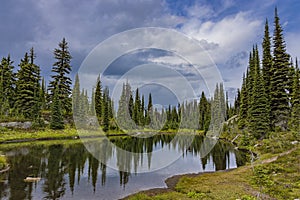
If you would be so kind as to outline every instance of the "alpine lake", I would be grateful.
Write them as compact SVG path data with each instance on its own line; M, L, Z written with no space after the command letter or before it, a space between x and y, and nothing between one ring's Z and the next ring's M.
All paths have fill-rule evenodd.
M92 138L79 140L59 140L12 144L0 144L0 151L7 156L10 168L7 172L0 174L0 199L20 200L27 199L98 199L119 199L142 190L154 188L166 188L165 179L180 174L210 172L235 168L244 165L247 159L246 153L236 150L233 145L227 142L196 135L192 137L168 134L154 134L149 137L146 133L138 136L123 136Z

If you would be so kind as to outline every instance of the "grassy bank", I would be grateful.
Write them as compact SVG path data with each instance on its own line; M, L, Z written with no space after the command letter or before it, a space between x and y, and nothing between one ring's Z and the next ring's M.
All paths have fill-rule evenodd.
M17 142L22 142L38 140L46 140L67 139L76 139L79 137L91 137L104 136L104 134L109 135L114 135L123 134L119 132L112 132L104 133L104 132L100 130L84 131L78 131L77 129L70 127L66 127L65 129L61 130L54 130L47 128L43 130L17 130L1 129L0 132L0 144L2 143Z
M266 139L259 141L250 148L258 155L255 161L237 169L229 171L223 171L212 173L185 175L178 178L175 183L171 184L173 178L166 180L169 189L161 189L145 191L126 198L132 200L143 199L147 200L182 199L182 200L189 199L240 199L244 200L261 199L295 199L300 198L300 145L294 141L300 141L299 133L273 133ZM241 140L237 142L243 141L242 137Z
M0 128L0 143L19 142L27 141L42 140L68 139L72 139L80 137L97 137L106 135L107 136L119 136L117 135L123 136L128 134L126 132L118 131L109 131L105 133L101 130L88 130L90 131L82 130L78 131L75 127L67 127L62 130L54 130L47 128L43 130L12 130L4 128ZM179 132L182 133L189 133L194 132L192 133L203 135L203 131L197 131L188 129L172 130L168 130L160 131L149 129L144 129L142 130L133 130L129 133L156 133L165 134L169 133L171 134L175 134Z

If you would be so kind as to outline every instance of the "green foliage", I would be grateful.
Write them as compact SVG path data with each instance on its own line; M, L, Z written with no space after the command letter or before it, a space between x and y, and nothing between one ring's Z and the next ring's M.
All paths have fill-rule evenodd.
M110 104L109 91L107 86L104 90L103 95L103 131L106 132L109 130L109 123L110 119L109 112L110 106L109 106Z
M241 129L245 127L247 123L247 117L248 103L248 99L247 84L247 80L244 73L243 77L243 81L241 91L240 105L239 116L239 128L241 128Z
M59 48L54 49L54 57L56 60L54 64L53 65L52 72L54 73L51 77L52 79L49 84L48 89L50 92L49 97L51 101L53 101L55 88L56 89L58 86L58 90L59 94L58 94L61 104L62 108L62 112L63 114L67 114L71 113L72 109L72 99L70 98L71 92L71 86L72 82L69 76L68 78L69 73L70 74L71 70L71 66L70 64L72 56L68 50L68 44L65 39L64 37L63 39L59 44Z
M198 193L194 191L190 191L192 192L188 192L187 195L189 198L196 199L202 199L208 196L204 193Z
M300 131L300 71L298 68L298 63L296 59L296 69L294 75L293 81L293 85L291 99L291 116L289 122L289 128L293 131L297 133L299 133Z
M249 116L249 127L250 131L254 136L254 137L258 139L262 137L268 132L269 128L269 114L268 99L266 94L264 85L263 78L259 65L258 48L257 50L257 46L254 51L254 57L253 57L255 65L254 70L255 70L253 74L253 83L252 94L250 103Z
M0 155L0 170L4 169L7 165L7 160L5 156L4 155Z
M11 61L10 56L9 54L7 57L2 58L2 60L0 64L0 115L3 116L7 116L11 115L10 110L14 107L15 99L15 89L16 75L13 70L14 70L13 61Z
M241 200L257 200L257 198L252 196L247 195L243 195L241 198Z
M59 96L58 85L56 89L54 92L54 96L51 109L51 117L50 128L56 130L60 129L64 129L64 124L62 112L61 103L59 99Z
M80 110L80 96L81 98L80 89L80 83L78 74L76 74L74 88L73 86L72 95L72 103L73 115L76 116L74 117L79 116Z
M33 48L31 48L29 56L26 52L23 60L22 58L20 65L19 63L20 68L17 73L16 90L16 110L18 114L23 116L28 119L34 120L40 116L40 109L41 109L39 100L40 82L39 84L40 78L40 68L34 62L35 56Z
M272 123L274 127L278 126L283 130L287 130L287 125L289 113L289 97L286 91L288 89L289 61L289 56L286 52L286 47L283 35L283 31L279 21L280 21L277 12L277 7L275 10L274 31L273 42L274 46L273 53L273 63L271 71L271 87L270 91L271 99L270 105L272 117Z
M210 104L207 99L203 91L200 98L199 107L199 130L204 130L205 134L208 130L209 126L211 117L210 108Z
M95 97L95 107L96 115L99 121L101 122L101 120L103 116L102 111L103 113L103 104L102 106L103 101L102 86L100 78L100 76L98 76L96 84Z

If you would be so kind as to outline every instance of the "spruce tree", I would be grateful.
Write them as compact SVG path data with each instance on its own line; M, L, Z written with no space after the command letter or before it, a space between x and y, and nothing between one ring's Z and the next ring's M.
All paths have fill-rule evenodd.
M72 97L72 104L73 114L75 117L78 116L80 107L80 83L78 74L76 74L74 88L73 86Z
M54 49L54 57L56 60L54 64L53 65L52 72L55 73L51 76L52 80L50 81L48 89L50 90L50 100L52 100L54 96L54 91L57 86L58 86L59 94L59 98L61 102L62 110L64 114L68 114L71 113L72 107L72 99L70 98L71 94L71 86L72 82L69 76L68 78L68 74L69 75L71 71L71 67L70 63L72 58L68 49L68 44L65 39L64 37L63 39L59 44L59 48Z
M249 112L251 117L249 119L249 128L251 132L252 135L257 138L261 138L262 137L268 132L269 128L269 111L267 95L266 94L264 85L263 76L260 69L258 51L257 46L255 49L254 59L255 63L255 70L253 80L253 87L251 99L251 106Z
M98 76L96 84L95 97L95 107L96 115L100 123L103 115L103 113L102 115L103 109L103 104L102 106L103 101L102 86L101 79L100 81L100 76Z
M295 74L293 80L293 91L291 97L291 116L289 122L289 128L297 133L299 133L300 131L300 71L298 67L298 63L296 59L296 65Z
M275 17L274 24L275 26L273 40L274 47L273 52L273 60L271 82L271 87L270 91L271 97L271 102L270 106L271 110L273 127L279 127L284 130L288 129L287 128L287 124L289 113L289 99L287 91L288 87L289 60L289 56L286 52L286 46L283 35L283 31L281 27L280 22L277 11L277 8L275 8Z
M141 102L139 93L139 89L137 87L135 95L134 110L133 115L133 119L136 124L136 125L140 125L141 119Z
M247 126L247 123L248 101L249 103L248 99L249 97L247 89L247 80L244 73L243 78L243 79L241 91L240 105L239 116L239 123L238 121L239 128L245 128L246 124Z
M199 129L205 131L206 133L209 127L210 116L211 114L209 110L209 104L207 99L203 91L200 98L199 107L199 113L200 111L199 118Z
M64 125L62 112L61 103L59 99L59 92L58 85L54 92L54 95L53 100L51 106L51 117L50 128L56 130L60 129L64 129Z
M110 102L109 95L109 91L107 86L104 90L103 95L103 131L106 132L109 130L109 120L110 122L109 115L109 100Z
M14 72L13 60L12 62L9 54L7 57L2 58L0 65L0 105L1 111L0 115L6 115L10 114L9 110L14 107L15 97L15 89L16 75Z
M93 87L92 91L91 104L90 103L89 113L91 116L95 116L96 115L95 108L95 92Z
M45 80L46 79L42 78L42 81L39 94L39 101L41 105L41 110L45 110L46 108L46 89Z
M268 20L266 19L265 25L264 36L262 46L263 53L262 56L262 75L264 84L264 88L267 100L267 105L269 109L268 113L269 115L269 126L272 126L271 121L271 110L270 106L271 100L271 79L273 75L272 72L272 61L273 59L271 53L271 46L270 35L269 31Z
M145 124L148 125L151 123L151 119L153 116L153 111L152 96L150 92L148 98L148 102L145 118Z
M40 105L38 97L40 89L40 68L34 62L35 56L33 48L31 48L29 56L27 52L22 60L21 60L19 72L18 70L17 75L18 80L16 82L16 108L18 113L22 116L28 119L33 119L39 117L37 111L40 112Z

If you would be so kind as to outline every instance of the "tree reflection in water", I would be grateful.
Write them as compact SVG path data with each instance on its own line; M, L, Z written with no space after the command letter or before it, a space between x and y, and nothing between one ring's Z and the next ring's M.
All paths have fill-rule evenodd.
M117 155L113 155L114 149L107 140L103 139L97 142L98 155L93 155L88 152L83 144L79 143L70 145L57 144L53 145L37 144L16 148L9 150L3 147L2 151L6 152L11 168L8 172L0 176L0 186L0 198L17 199L32 199L33 192L39 183L43 191L43 199L59 199L64 196L67 191L74 192L75 184L79 185L82 180L81 176L86 172L88 176L88 180L95 193L97 182L101 180L101 185L104 187L107 180L107 166L98 160L97 156L100 156L106 160L115 159L119 170L119 183L123 188L130 180L132 173L136 174L138 167L144 165L151 169L152 151L168 145L170 151L181 151L183 157L189 155L197 156L201 161L199 168L206 169L208 163L212 162L216 170L223 170L229 167L231 154L235 156L235 161L238 166L243 165L245 161L245 156L239 152L235 151L230 144L218 141L213 149L205 156L201 156L201 152L203 137L196 136L190 146L185 146L185 142L175 141L173 135L163 135L156 135L150 138L122 137L109 138L115 145L130 152L140 153L142 154L135 154L120 152L116 151ZM40 182L34 182L28 183L23 180L29 176L42 178ZM145 159L142 153L148 153Z

